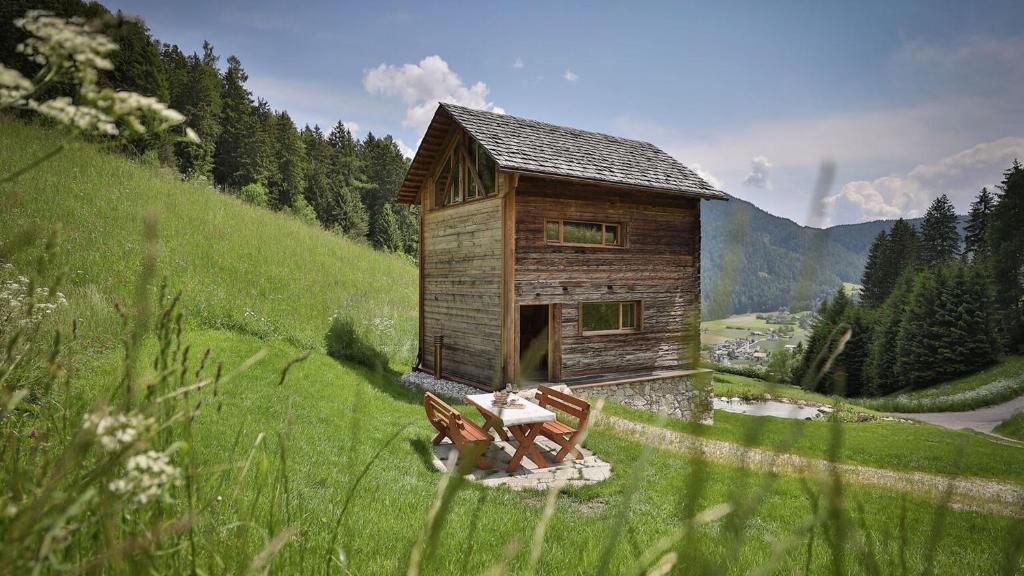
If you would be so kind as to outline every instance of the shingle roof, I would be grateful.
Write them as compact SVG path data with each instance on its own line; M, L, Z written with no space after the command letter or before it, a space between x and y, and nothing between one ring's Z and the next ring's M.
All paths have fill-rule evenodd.
M493 157L502 170L579 179L670 192L711 199L727 199L726 195L653 144L506 115L472 109L441 102L424 142L437 140L435 125L447 132L447 122L437 122L443 111L473 136ZM421 146L399 195L400 200L412 200L425 172L424 163L432 163L436 146Z

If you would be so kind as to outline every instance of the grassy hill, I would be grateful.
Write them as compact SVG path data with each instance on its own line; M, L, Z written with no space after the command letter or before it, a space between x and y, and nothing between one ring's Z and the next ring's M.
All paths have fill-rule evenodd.
M80 341L108 347L117 341L121 321L112 304L130 304L144 254L143 229L147 216L154 216L160 249L157 277L167 279L170 289L182 291L185 317L191 326L227 330L267 339L282 339L302 349L321 350L330 315L340 311L351 315L367 326L385 327L371 332L398 367L409 367L415 354L417 279L415 263L406 257L389 255L308 225L286 215L257 208L217 192L204 183L185 183L172 173L134 164L116 156L100 153L94 147L77 144L46 165L20 178L14 186L18 199L7 198L0 215L0 240L10 243L14 235L33 228L41 235L57 229L60 247L54 265L65 272L70 317L80 318ZM23 164L51 149L56 133L0 118L0 172ZM17 254L14 263L27 271L34 252Z
M14 250L24 229L61 230L53 264L67 273L63 285L70 304L55 321L65 326L76 318L79 328L67 351L68 389L23 414L23 435L10 436L21 451L2 451L5 483L16 476L34 495L47 476L31 464L58 445L66 420L41 421L53 406L70 409L71 431L101 391L117 389L123 356L119 343L125 332L114 304L130 305L146 247L141 231L148 214L158 219L159 272L172 291L181 290L185 325L182 345L213 350L206 368L177 355L173 379L201 379L221 363L229 376L262 348L267 355L222 385L187 391L182 397L199 412L165 430L190 481L176 490L174 502L112 514L96 499L66 509L77 530L56 523L52 559L80 568L102 544L124 573L199 572L213 574L251 572L392 574L405 571L416 542L425 542L424 573L480 573L497 564L496 573L643 573L657 558L642 562L653 543L663 542L676 553L677 570L692 574L740 574L775 566L777 572L840 572L891 572L992 573L1008 562L1021 524L1009 514L943 507L934 497L853 484L834 492L814 478L756 472L660 448L603 424L595 427L586 445L613 465L614 478L598 485L564 490L557 498L533 565L533 539L547 519L544 494L459 484L456 477L446 486L428 460L432 429L424 417L419 395L400 386L388 375L334 360L321 353L329 316L338 310L358 318L365 336L387 352L395 370L409 365L416 328L416 270L407 260L370 249L274 213L250 207L200 184L182 183L169 174L80 145L1 191L0 255ZM661 420L614 404L606 410L616 417L663 427L663 431L906 472L957 473L1021 484L1020 450L972 435L905 423L833 424L728 416L713 427ZM56 133L0 119L0 173L51 147ZM723 501L734 507L727 519L687 532L696 512ZM165 528L155 554L131 538L142 525ZM141 350L148 367L161 353L158 340L148 337ZM13 260L19 270L32 270L35 251L20 250ZM0 516L4 554L18 530ZM90 477L66 491L73 496L104 482ZM197 524L183 527L173 522L192 513ZM82 457L74 467L90 467L94 460Z

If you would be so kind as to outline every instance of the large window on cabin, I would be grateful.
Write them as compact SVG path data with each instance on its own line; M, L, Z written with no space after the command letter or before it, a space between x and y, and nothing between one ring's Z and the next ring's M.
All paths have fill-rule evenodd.
M620 247L624 246L623 226L616 223L607 223L561 220L547 220L545 224L545 240L549 243L557 244L574 245Z
M450 151L440 163L434 183L434 208L440 208L494 195L496 191L496 180L497 170L496 163L487 151L468 135L461 135L456 137Z
M581 334L586 335L608 333L633 332L638 331L641 325L641 306L639 301L620 301L616 302L582 302L579 307L579 325Z

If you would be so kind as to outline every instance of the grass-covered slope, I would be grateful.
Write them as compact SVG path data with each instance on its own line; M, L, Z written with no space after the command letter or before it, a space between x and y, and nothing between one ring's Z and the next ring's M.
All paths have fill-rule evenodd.
M121 323L111 304L130 303L142 260L144 222L149 214L156 218L160 248L158 277L167 277L171 289L183 291L186 317L193 325L241 332L267 339L284 339L304 349L321 349L329 317L336 311L348 312L365 324L375 324L378 343L399 364L409 365L415 352L417 282L415 264L407 258L389 255L298 221L286 215L254 207L220 193L203 183L184 183L172 173L137 165L88 145L78 144L20 178L13 186L17 199L0 200L0 241L11 242L14 236L35 225L46 231L56 225L60 230L57 264L68 274L64 283L73 316L80 318L83 340L111 344ZM0 173L6 173L51 149L61 137L53 131L0 118Z
M878 410L913 413L932 412L965 411L1005 402L1024 394L1024 356L1010 356L1002 359L998 364L978 373L920 390L896 393L885 397L868 399L857 399L858 403Z

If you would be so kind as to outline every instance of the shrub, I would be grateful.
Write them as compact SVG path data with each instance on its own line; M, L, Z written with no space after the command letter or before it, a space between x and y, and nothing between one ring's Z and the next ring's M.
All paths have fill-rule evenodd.
M238 196L243 200L251 204L262 207L268 207L268 193L266 188L260 183L252 183L243 187L239 192Z
M706 366L717 372L733 374L750 378L765 380L769 380L769 374L764 368L744 367L730 366L714 363L710 363Z
M352 317L339 313L332 316L330 326L326 335L326 350L329 355L337 360L353 362L377 371L384 369L388 364L388 360L385 354L368 342L358 328Z
M314 210L308 202L299 194L293 201L290 211L296 218L308 224L319 226L319 221Z

